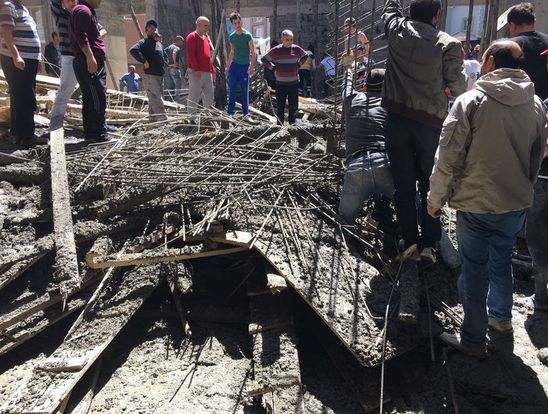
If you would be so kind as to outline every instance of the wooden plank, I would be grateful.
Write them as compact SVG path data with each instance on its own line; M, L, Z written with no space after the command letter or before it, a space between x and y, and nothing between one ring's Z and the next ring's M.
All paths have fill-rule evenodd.
M142 253L129 254L125 254L119 257L109 256L98 257L94 255L90 255L90 260L86 260L89 267L95 269L100 269L122 267L126 267L138 265L164 263L196 259L236 253L248 250L248 247L234 247L230 248L191 253L187 253L188 249L171 249L167 251L163 251L159 252L155 251L146 251Z
M47 372L40 370L36 370L24 389L0 407L0 412L5 413L49 414L54 412L62 401L66 398L75 386L146 299L158 285L165 271L158 265L139 267L111 279L108 289L103 289L94 307L86 310L86 315L83 321L46 361L53 361L60 358L70 358L72 354L84 358L88 361L83 368L76 372Z
M63 129L60 128L50 132L50 155L51 175L52 197L55 243L56 247L56 277L61 280L60 289L62 294L65 298L80 285L80 279L73 224L66 164L64 133Z

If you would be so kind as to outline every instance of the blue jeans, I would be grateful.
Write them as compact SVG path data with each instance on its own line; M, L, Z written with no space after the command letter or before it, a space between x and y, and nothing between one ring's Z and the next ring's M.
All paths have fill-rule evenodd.
M230 114L234 114L235 109L237 86L239 83L240 89L242 111L244 115L247 115L249 111L249 76L248 74L249 64L240 64L232 62L229 69L228 74L229 92L227 112Z
M181 77L181 73L179 69L169 67L166 72L164 82L164 92L170 92L168 99L173 101L173 92L174 94L176 102L180 102L181 88L181 84L182 80Z
M478 214L462 212L457 212L457 224L456 229L462 266L462 270L458 283L459 293L464 309L464 320L461 326L461 337L463 341L472 344L485 342L488 318L501 322L511 320L512 316L513 290L513 281L511 257L516 238L523 226L525 218L525 210L500 214Z
M380 153L365 153L350 160L347 167L340 199L339 210L339 215L349 224L354 224L359 213L362 208L364 201L374 194L381 194L393 200L394 186L389 164L386 154Z

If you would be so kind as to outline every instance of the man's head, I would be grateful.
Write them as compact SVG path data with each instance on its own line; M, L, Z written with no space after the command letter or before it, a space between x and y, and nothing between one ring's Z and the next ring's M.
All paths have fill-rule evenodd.
M441 9L441 4L440 0L412 0L410 4L410 15L411 19L436 26L439 21L440 17Z
M73 10L77 3L77 0L63 0L63 5L64 9L68 11L69 13Z
M136 70L135 66L134 65L130 65L129 68L129 73L134 74Z
M291 30L287 29L286 29L282 31L281 36L281 40L284 47L291 47L293 43L293 33Z
M368 73L365 84L366 92L373 94L380 94L382 90L382 86L384 81L385 75L385 69L373 69Z
M148 20L145 25L145 34L149 37L154 37L155 32L156 33L158 25L156 21L154 20Z
M87 0L88 4L93 8L95 9L99 8L102 1L103 0Z
M241 15L237 12L233 12L230 16L230 21L233 26L237 31L241 30L242 26Z
M519 69L522 58L522 51L519 45L515 41L501 39L503 40L495 40L488 48L482 57L481 68L481 74L482 76L497 69L504 68Z
M526 32L533 31L535 27L535 16L533 7L531 3L521 3L511 8L507 16L507 21L509 28L511 36L516 36L522 33Z
M154 40L157 42L161 42L162 40L162 35L157 31L156 30L153 36Z
M58 33L56 32L52 32L51 37L52 35L52 40L55 45L59 45L60 41L60 37Z
M356 28L356 20L353 18L349 17L345 19L344 26L344 31L347 33L351 33L355 32Z
M207 33L209 29L209 20L206 16L201 16L197 18L196 23L196 32L201 35L204 36L202 35L208 34Z
M181 47L183 45L184 41L183 37L179 35L178 34L175 38L175 45L179 47Z

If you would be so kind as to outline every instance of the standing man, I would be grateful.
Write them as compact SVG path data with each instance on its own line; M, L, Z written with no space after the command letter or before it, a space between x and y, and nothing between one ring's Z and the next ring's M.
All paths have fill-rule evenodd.
M511 8L507 16L507 20L512 40L519 44L523 52L524 56L521 67L528 75L534 84L536 93L543 101L548 97L548 78L547 57L540 54L548 48L548 35L541 32L535 31L535 16L533 7L531 3L521 3Z
M362 31L358 31L355 18L350 18L345 19L343 30L344 42L344 46L345 46L342 58L342 64L345 69L350 67L354 63L358 47L362 45L362 53L366 56L368 56L369 50L369 42L366 35Z
M136 73L136 69L134 65L129 65L129 72L122 76L119 81L120 83L120 90L124 91L124 87L129 93L134 93L140 90L139 86L141 81L141 77Z
M284 125L285 111L286 100L289 104L288 115L288 119L290 126L296 122L296 116L298 108L298 94L299 78L298 71L301 64L305 61L307 56L305 51L299 46L293 44L293 33L287 29L283 31L281 36L282 44L270 49L268 53L262 57L263 64L268 67L274 68L276 80L276 98L278 125Z
M494 41L482 58L481 77L473 90L458 98L444 123L435 165L430 181L431 189L428 199L428 212L433 217L440 217L442 206L448 201L451 207L457 210L457 236L462 265L462 272L458 282L464 313L460 341L455 335L443 334L441 339L463 352L480 357L485 356L487 326L501 333L512 333L512 300L513 289L511 255L516 238L524 223L526 210L531 204L533 197L533 185L536 180L548 133L546 109L535 93L534 86L525 72L519 69L522 52L518 44L512 41Z
M386 134L386 147L396 188L395 199L397 214L402 229L403 251L416 244L419 250L411 259L435 262L436 257L434 248L441 235L440 220L428 215L426 200L429 189L429 181L443 121L447 114L448 96L457 96L465 91L465 84L462 72L462 47L459 41L436 28L441 12L440 0L412 0L410 6L410 19L404 17L402 8L398 0L386 0L383 16L388 43L388 56L386 74L382 95L382 104L388 111ZM416 184L418 180L421 199L421 232L419 237L416 201Z
M227 61L227 69L229 88L229 94L227 111L229 115L234 115L237 85L240 84L241 102L243 115L247 117L249 110L249 77L253 74L256 63L256 57L254 44L252 35L246 30L242 28L241 14L234 12L230 16L230 22L236 30L229 36L230 48Z
M77 84L77 80L73 68L74 54L71 48L69 36L69 24L70 14L76 5L77 0L50 0L50 8L53 14L57 27L60 40L59 47L61 55L61 69L60 84L50 116L50 130L52 131L63 126L63 120L67 105L70 97L74 91Z
M35 86L40 57L40 41L37 30L36 24L21 0L5 0L0 3L0 26L2 40L0 46L0 63L9 87L10 99L10 134L15 137L16 144L27 149L34 144L34 112L36 108Z
M47 45L45 49L44 56L46 63L45 67L48 75L54 77L60 77L60 35L56 32L52 32L52 41Z
M74 71L82 92L83 107L82 112L85 139L96 142L105 142L109 140L106 132L105 123L106 99L106 72L105 68L106 48L100 32L95 9L100 6L102 0L80 0L74 8L70 16L69 32L72 50L75 54L73 65Z
M207 33L209 28L209 21L205 16L200 16L196 21L196 30L187 35L186 41L187 53L187 73L189 84L189 94L187 104L188 112L192 114L197 112L199 102L201 99L203 108L208 108L212 106L214 102L214 92L213 85L215 74L214 68L212 63L211 54L212 45L209 37Z
M145 30L146 37L142 39L131 48L129 52L137 61L143 64L144 69L143 82L147 95L149 106L149 114L151 119L155 121L166 120L167 118L163 100L163 80L165 72L164 67L167 62L166 56L161 43L158 39L157 26L157 22L153 20L146 21Z
M165 90L174 90L176 102L180 102L181 88L181 50L183 46L184 40L182 36L176 36L174 43L166 47L164 51L167 57L167 70L165 78Z

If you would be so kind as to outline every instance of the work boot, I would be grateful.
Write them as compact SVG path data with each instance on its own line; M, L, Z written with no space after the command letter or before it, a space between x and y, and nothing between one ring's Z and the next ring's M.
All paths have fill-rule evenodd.
M470 344L463 341L460 337L460 335L444 332L438 337L441 341L455 349L467 355L480 359L484 359L488 356L487 351L486 343L482 342L477 344Z
M511 320L505 321L497 321L495 320L490 318L488 321L488 326L499 333L504 334L509 334L513 333L513 329L512 322Z

